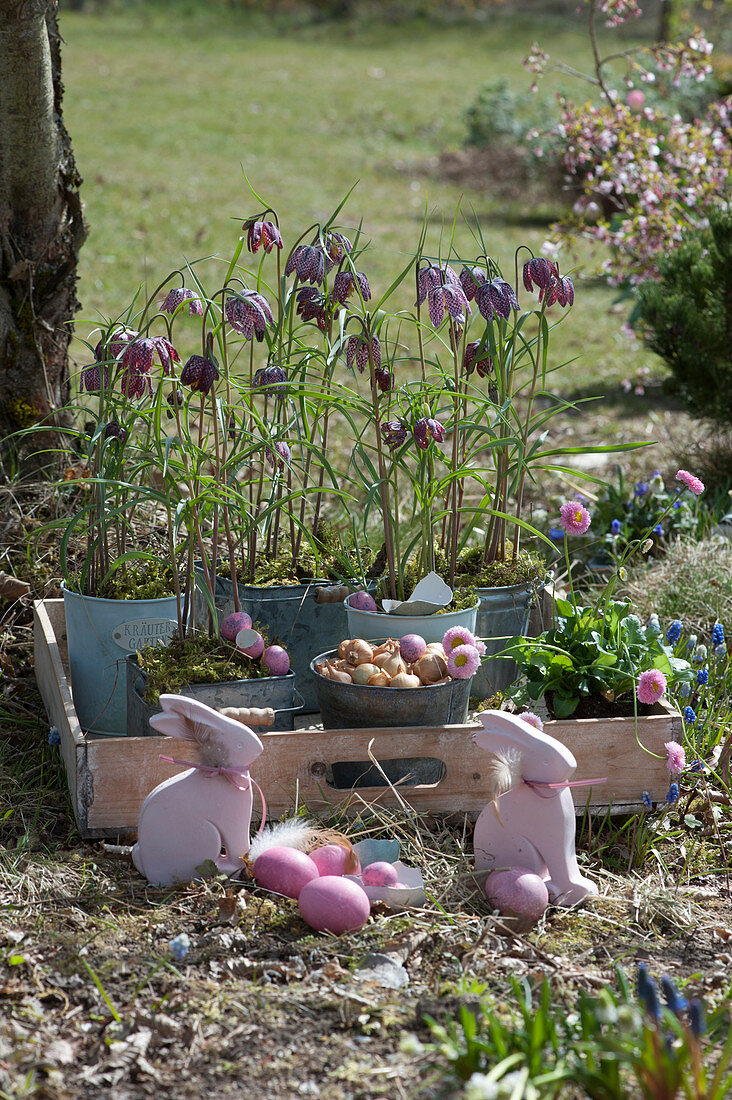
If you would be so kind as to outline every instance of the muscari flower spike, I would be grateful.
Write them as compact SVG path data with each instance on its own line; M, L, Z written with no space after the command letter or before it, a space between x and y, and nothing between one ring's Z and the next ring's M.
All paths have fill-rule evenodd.
M724 643L725 639L725 635L723 626L721 622L717 621L712 628L711 637L712 645L716 646Z
M268 255L274 246L281 250L283 246L282 238L278 227L273 221L251 219L243 223L243 227L247 232L247 247L250 252L256 253L261 246Z
M273 326L274 320L271 308L263 295L255 291L245 288L226 300L224 308L225 315L233 330L250 340L254 337L259 343L263 339L268 325Z
M686 706L683 711L683 718L687 723L692 724L696 722L697 716L695 712L691 706Z
M660 1017L660 1005L655 981L648 973L646 965L643 962L638 965L636 988L639 999L652 1019L657 1022Z
M672 805L678 802L679 794L679 787L676 782L672 782L669 787L666 797L667 804Z
M683 625L681 621L677 619L674 619L666 631L666 639L671 644L675 644L679 639L682 633Z
M195 292L185 287L175 288L170 290L160 306L160 311L165 313L174 314L184 303L188 302L188 311L190 316L203 316L203 305L199 295Z
M435 419L426 417L418 420L414 425L413 430L413 434L415 441L420 448L426 451L433 439L437 443L443 442L445 438L445 430L442 424Z
M707 669L700 669L697 673L696 679L698 684L703 686L708 684L709 680L709 673Z
M617 518L612 521L611 526L611 533L614 535L619 535L621 530L621 521Z
M671 979L665 974L661 979L661 984L668 1007L673 1014L679 1017L685 1012L688 1006L686 999L680 994Z
M192 355L187 361L181 373L180 382L194 391L205 395L209 393L219 375L217 364L213 359L199 355Z
M180 962L184 960L190 948L190 939L186 933L181 933L170 941L169 947L172 955L176 962Z
M491 321L496 314L505 320L509 318L512 309L517 311L519 307L518 299L512 285L502 278L496 277L490 281L486 281L478 289L475 296L476 303L481 314L487 321Z
M641 803L648 809L652 809L653 804L649 791L643 791L641 795Z

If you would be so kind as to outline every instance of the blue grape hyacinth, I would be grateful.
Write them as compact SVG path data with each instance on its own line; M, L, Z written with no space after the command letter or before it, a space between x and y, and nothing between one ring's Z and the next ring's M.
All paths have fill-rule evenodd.
M681 621L677 619L674 619L668 628L666 634L667 641L671 644L675 644L681 636L683 625Z

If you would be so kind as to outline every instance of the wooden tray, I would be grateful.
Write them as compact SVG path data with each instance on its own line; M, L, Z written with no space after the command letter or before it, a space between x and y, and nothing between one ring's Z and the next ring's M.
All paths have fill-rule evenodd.
M266 749L252 767L251 775L263 789L272 819L305 804L312 813L324 813L349 801L358 809L367 801L395 805L398 798L389 787L362 787L356 791L335 789L327 780L333 762L369 761L369 751L379 762L407 758L436 758L445 764L444 777L433 785L400 785L401 796L416 810L477 815L486 803L482 773L487 757L471 740L479 726L471 724L454 726L323 731L317 728L260 734ZM160 753L194 761L197 748L185 742L158 736L132 738L88 736L80 729L70 690L63 599L34 602L35 675L51 724L57 728L75 816L81 835L88 839L135 831L142 801L157 784L180 770L159 760ZM605 784L577 789L574 800L580 813L586 807L618 813L642 809L641 794L647 790L654 802L664 802L669 783L664 742L682 739L682 717L659 704L656 714L638 719L638 739L655 757L636 742L632 719L591 719L545 723L545 730L568 746L578 760L577 779L607 776Z

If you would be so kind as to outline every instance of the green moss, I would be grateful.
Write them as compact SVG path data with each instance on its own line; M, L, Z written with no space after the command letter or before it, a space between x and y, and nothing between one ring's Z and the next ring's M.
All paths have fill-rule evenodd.
M147 674L147 682L144 698L148 704L157 705L160 693L178 693L186 685L208 683L223 683L241 679L263 678L269 674L258 661L248 658L232 644L202 633L188 634L182 643L176 635L167 646L147 646L138 651L137 658L140 667Z
M475 547L465 553L458 562L457 574L460 579L477 587L502 587L520 584L532 584L542 580L546 573L546 565L540 556L526 551L521 551L516 559L509 553L505 560L492 562L484 567L482 563L482 547Z
M172 566L155 558L143 562L125 563L113 573L109 581L98 594L105 598L139 600L163 598L174 594L174 576Z

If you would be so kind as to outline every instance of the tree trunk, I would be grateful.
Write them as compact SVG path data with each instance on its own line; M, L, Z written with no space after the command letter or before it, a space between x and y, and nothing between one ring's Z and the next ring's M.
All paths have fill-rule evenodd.
M80 181L61 111L60 42L54 0L0 0L0 439L20 429L58 423L57 412L69 398L68 348L72 333L71 322L79 305L76 294L78 252L87 234L79 192Z

